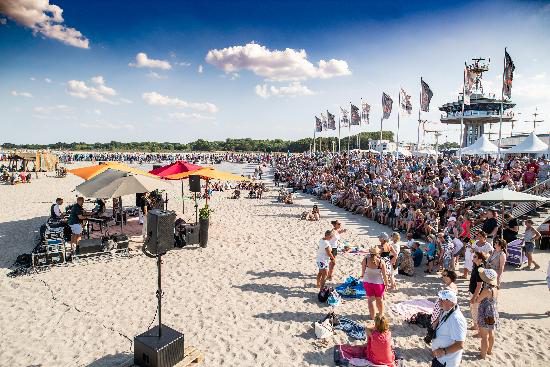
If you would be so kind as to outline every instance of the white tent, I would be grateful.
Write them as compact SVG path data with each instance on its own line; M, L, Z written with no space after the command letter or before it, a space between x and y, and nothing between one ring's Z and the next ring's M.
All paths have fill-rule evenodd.
M484 135L483 135L474 142L474 143L467 147L462 149L462 154L471 155L480 155L493 154L498 152L498 147L494 144ZM500 151L507 152L506 150L502 150Z
M436 151L432 149L428 149L424 148L417 151L413 151L412 154L412 155L417 156L425 156L438 155L437 151Z
M467 202L527 202L546 201L550 201L550 198L525 193L511 190L505 188L505 189L494 190L473 196L465 198L458 201Z
M506 150L505 153L544 153L548 152L548 145L538 138L534 132L533 132L525 138L522 142L511 148Z

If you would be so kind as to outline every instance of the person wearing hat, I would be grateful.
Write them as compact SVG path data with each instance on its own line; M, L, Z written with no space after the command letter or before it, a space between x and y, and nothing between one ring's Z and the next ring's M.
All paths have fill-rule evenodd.
M432 362L432 366L458 367L460 365L465 341L467 333L467 324L466 320L457 304L457 294L452 290L446 289L440 291L438 295L441 311L435 332L435 336L432 341L431 346L433 358Z
M478 270L480 278L483 282L482 290L479 295L478 298L479 305L478 310L477 320L481 342L480 358L485 359L487 355L491 355L494 342L494 331L497 327L499 318L497 307L498 283L498 275L496 271L492 269L487 269L481 268Z
M388 284L387 269L383 261L380 256L380 249L376 246L374 246L369 249L369 254L362 260L362 270L360 278L363 278L363 285L367 296L369 312L371 320L374 320L376 315L384 313L384 309L383 298L386 284ZM376 305L376 313L375 310L375 303Z
M342 228L342 224L339 220L330 221L333 227L332 230L332 237L330 241L331 248L332 254L335 258L337 256L339 243L341 238L340 234L344 233L348 230ZM327 278L328 281L331 281L335 266L335 262L330 262L329 267Z

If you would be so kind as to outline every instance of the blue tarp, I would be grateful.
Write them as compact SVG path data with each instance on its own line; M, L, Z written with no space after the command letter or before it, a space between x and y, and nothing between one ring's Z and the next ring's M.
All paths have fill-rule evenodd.
M350 275L342 285L336 287L335 289L342 297L347 298L366 298L366 293L363 286L362 281Z

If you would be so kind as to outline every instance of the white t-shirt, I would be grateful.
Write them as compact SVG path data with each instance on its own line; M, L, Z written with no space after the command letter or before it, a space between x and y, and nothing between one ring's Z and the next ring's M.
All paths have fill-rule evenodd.
M331 240L329 241L330 243L331 248L338 248L339 241L341 237L340 235L337 231L333 231L333 236Z
M53 208L54 213L57 217L61 217L62 215L60 208L61 207L57 204L55 204Z
M465 318L457 305L457 308L445 322L441 323L446 313L442 313L440 317L440 324L436 332L436 338L432 340L432 351L442 348L447 348L457 341L465 341L467 333L467 323ZM441 357L437 358L439 362L446 365L446 367L456 367L460 366L463 351L462 349L453 353L448 353Z
M329 241L325 240L326 239L321 239L319 243L317 254L317 259L315 259L319 262L325 262L330 260L330 257L327 255L326 250L328 247L330 250L331 245L330 245Z
M390 243L393 248L398 256L400 252L400 245L401 247L400 243L402 242L399 241L396 243L392 241Z
M481 245L478 240L472 247L472 252L479 252L488 253L492 253L494 249L492 245L488 242L486 242L482 245Z

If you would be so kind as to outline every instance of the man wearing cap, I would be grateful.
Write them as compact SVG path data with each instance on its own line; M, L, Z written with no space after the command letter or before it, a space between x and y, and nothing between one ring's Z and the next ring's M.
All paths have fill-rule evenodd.
M467 332L467 323L465 318L457 305L457 294L451 290L446 289L439 292L438 294L442 311L439 318L439 322L435 332L435 336L431 343L433 358L432 363L432 367L437 367L441 366L450 367L457 367L460 365Z

